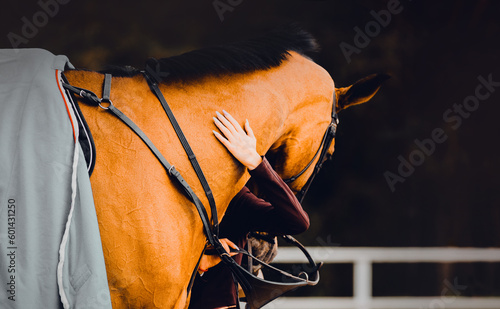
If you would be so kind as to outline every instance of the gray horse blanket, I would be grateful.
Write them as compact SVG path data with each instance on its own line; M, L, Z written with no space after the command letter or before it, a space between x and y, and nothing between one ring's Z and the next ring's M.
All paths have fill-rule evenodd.
M61 72L71 65L65 56L56 56L42 49L14 50L0 50L0 283L0 308L111 308L111 304L101 243L87 167L82 150L78 143L79 132L74 112L71 108L71 99L61 88Z

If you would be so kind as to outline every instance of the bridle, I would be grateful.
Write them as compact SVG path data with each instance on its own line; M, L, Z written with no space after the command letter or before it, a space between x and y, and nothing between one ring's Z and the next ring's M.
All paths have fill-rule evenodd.
M298 179L301 175L305 173L319 155L319 158L313 171L313 172L305 184L300 191L295 195L301 204L313 180L318 173L321 169L323 164L326 160L328 155L328 151L335 137L336 133L337 126L339 122L338 115L336 112L336 94L334 89L333 96L333 103L331 116L331 120L328 126L326 131L323 136L322 141L319 147L314 156L304 168L300 172L293 176L284 180L285 183L289 184Z

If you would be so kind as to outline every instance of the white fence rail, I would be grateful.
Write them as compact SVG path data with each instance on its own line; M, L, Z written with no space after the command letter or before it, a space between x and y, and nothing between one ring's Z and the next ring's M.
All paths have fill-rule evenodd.
M283 297L272 302L264 308L311 309L406 309L427 309L436 308L459 309L500 309L500 297L461 297L458 282L445 282L449 290L443 291L443 295L456 295L454 296L419 297L372 297L372 263L419 263L423 262L434 263L469 262L500 262L500 248L465 248L431 247L388 248L376 247L307 247L315 261L321 261L326 264L333 263L353 263L353 297ZM281 247L274 263L301 263L305 261L302 253L297 248Z

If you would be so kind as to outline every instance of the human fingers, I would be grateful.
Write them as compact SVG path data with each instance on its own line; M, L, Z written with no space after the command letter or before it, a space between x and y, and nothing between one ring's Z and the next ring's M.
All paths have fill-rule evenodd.
M233 132L230 131L218 118L214 117L213 118L215 124L228 140L232 139L233 135Z
M234 148L232 144L224 137L219 133L215 131L213 131L214 134L219 141L231 152L233 149Z
M230 249L228 243L226 241L222 241L221 239L221 243L225 251L228 253L230 252Z
M250 126L248 119L246 119L245 125L245 129L249 137L252 137L250 138L255 139L255 136L253 131Z
M217 118L232 134L236 134L237 132L237 131L231 122L224 116L217 111L216 112Z
M224 115L228 121L232 124L236 131L241 132L239 133L244 133L244 132L241 126L235 118L234 120L234 117L227 112L228 111L223 110Z
M234 249L239 250L239 247L230 240L226 238L222 239L221 238L221 242L222 242L226 244L230 247Z
M221 239L221 242L223 246L226 251L227 252L228 252L230 256L233 256L238 254L238 252L231 252L229 247L233 248L234 249L239 250L238 246L233 243L233 242L226 238L225 239Z

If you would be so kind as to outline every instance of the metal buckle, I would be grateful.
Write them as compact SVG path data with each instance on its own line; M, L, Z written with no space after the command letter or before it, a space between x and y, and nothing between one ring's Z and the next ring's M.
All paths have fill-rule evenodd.
M106 101L102 101L101 99L101 102L97 105L104 110L108 110L111 105L112 107L113 103L110 101L112 100ZM105 103L109 105L105 106L101 103Z
M338 114L335 114L333 117L333 118L335 121L335 122L336 127L339 123L339 119Z

